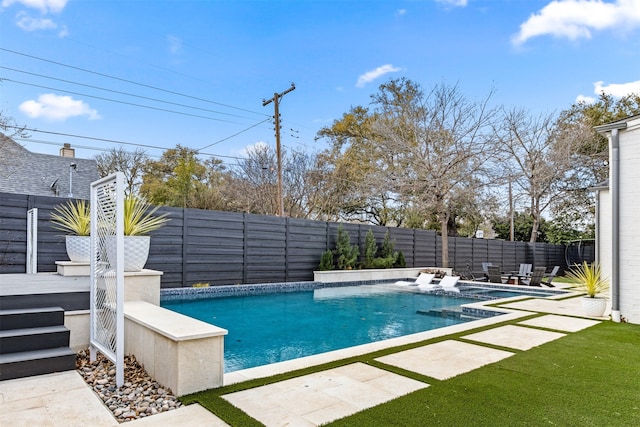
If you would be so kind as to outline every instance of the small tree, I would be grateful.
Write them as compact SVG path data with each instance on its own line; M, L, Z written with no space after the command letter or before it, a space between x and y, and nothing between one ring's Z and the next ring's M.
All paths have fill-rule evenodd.
M327 250L322 253L319 267L320 271L326 271L333 270L334 268L334 264L333 260L334 254L332 250Z
M394 251L395 242L391 240L389 231L387 230L385 234L384 239L379 251L379 256L383 258L385 258L389 257L393 255Z
M338 269L351 269L356 266L356 263L359 256L359 247L351 245L350 237L347 231L344 230L342 224L340 224L337 231L336 253L338 254L337 265Z
M377 255L378 249L373 231L369 229L366 235L365 240L365 253L364 268L374 268L374 261Z
M402 251L398 251L397 253L398 255L396 259L395 263L393 266L397 268L406 268L406 266L407 266L405 257Z

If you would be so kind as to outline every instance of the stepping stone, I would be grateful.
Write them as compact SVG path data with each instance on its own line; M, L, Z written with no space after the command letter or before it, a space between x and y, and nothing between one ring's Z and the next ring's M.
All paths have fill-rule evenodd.
M453 340L449 340L377 358L377 361L404 369L441 380L444 380L506 358L515 354L510 352L499 350Z
M523 327L513 325L512 324L461 337L465 339L493 345L521 350L527 350L557 339L565 336L566 334Z
M540 317L520 322L517 324L556 330L566 332L576 332L598 324L601 321L556 315L546 315Z
M222 396L226 400L263 424L270 426L315 426L327 423L427 387L427 384L361 363L356 363L320 372Z

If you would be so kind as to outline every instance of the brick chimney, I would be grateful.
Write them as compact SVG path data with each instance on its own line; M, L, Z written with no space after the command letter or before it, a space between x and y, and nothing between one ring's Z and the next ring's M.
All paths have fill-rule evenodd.
M72 146L68 143L64 143L64 145L60 150L60 156L64 157L73 158L75 157L75 149L70 147Z

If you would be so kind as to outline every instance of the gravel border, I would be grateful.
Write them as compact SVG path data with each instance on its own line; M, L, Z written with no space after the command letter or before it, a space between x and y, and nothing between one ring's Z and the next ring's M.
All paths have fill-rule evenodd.
M179 408L182 404L169 388L164 387L147 374L143 366L131 355L125 356L124 384L121 388L116 387L116 366L99 352L95 362L91 362L89 356L89 349L78 352L76 362L76 368L86 382L100 398L119 423L146 417Z

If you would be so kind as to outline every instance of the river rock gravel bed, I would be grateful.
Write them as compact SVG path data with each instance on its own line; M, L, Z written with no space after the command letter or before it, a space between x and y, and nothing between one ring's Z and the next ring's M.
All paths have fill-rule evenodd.
M143 366L132 356L125 356L124 384L121 388L116 387L116 366L99 352L95 362L91 362L89 356L89 350L82 350L77 354L76 368L86 382L102 400L106 406L120 423L145 417L179 408L182 404L173 394L170 389L164 387L146 373Z

